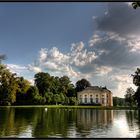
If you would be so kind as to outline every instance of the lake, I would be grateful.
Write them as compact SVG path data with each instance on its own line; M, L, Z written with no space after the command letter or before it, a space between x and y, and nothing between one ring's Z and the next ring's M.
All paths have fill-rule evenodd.
M0 110L0 138L10 137L23 138L23 137L32 138L127 138L129 137L134 138L140 138L140 112L137 110L108 110L86 109L70 109L48 108L46 111L45 108L40 107L26 108L2 107Z

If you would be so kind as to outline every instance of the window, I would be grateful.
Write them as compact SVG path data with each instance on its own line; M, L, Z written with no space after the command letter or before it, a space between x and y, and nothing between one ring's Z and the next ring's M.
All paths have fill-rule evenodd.
M87 103L87 95L85 95L85 103Z
M98 98L96 98L96 103L98 103Z
M93 99L91 94L90 97L90 103L93 103Z
M102 98L102 104L104 104L104 98Z
M108 93L107 95L107 100L106 98L107 104L109 103L108 100Z

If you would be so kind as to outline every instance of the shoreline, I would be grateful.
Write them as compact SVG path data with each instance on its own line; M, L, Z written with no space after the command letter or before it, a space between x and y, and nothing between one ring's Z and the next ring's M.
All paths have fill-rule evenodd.
M97 109L112 110L137 110L140 108L136 107L110 107L96 106L81 106L83 105L75 106L61 105L14 105L10 106L0 106L0 108L6 108L4 107L11 108L11 107L14 108L12 107L17 108L32 108L36 107L45 108L61 108L64 109L62 108L66 109L68 108L69 109Z

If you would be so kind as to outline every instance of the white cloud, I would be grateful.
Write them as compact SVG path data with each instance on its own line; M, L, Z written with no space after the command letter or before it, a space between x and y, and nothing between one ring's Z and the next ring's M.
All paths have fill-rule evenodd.
M50 73L56 73L54 74L65 75L63 74L70 76L78 77L81 75L77 70L79 66L83 67L89 64L97 58L97 57L94 51L86 51L88 50L84 48L85 46L83 42L78 42L80 43L74 43L71 45L70 52L65 54L60 51L57 47L54 47L49 50L45 48L41 49L39 52L38 63L40 64L36 65L33 63L34 64L30 64L29 63L28 68L30 71L38 72L42 71L46 71Z
M84 49L84 43L82 42L76 44L72 44L71 51L70 55L69 53L70 59L70 64L74 64L76 66L84 66L90 63L96 59L97 57L97 56L94 51L87 51L87 49Z
M50 61L46 62L42 65L49 69L56 70L58 69L58 65L53 62L48 62Z
M101 42L102 40L102 39L98 34L94 34L90 40L89 41L89 45L90 47L94 47L96 44Z
M43 71L40 69L42 68L32 65L29 64L28 66L28 70L32 71L36 73Z
M14 64L7 64L7 68L13 73L15 73L19 74L28 69L27 68L27 67Z
M47 58L48 53L47 55L47 49L45 48L41 48L40 52L39 53L39 60L40 62L44 62Z
M115 96L124 97L124 96L126 93L126 89L130 87L132 87L135 91L137 87L133 84L132 77L130 75L124 74L119 74L117 75L112 75L110 78L112 82L115 82L116 87L117 88L113 89L112 90L114 94L113 95Z
M130 52L135 52L140 53L140 38L138 39L139 38L135 39L130 39L126 42L128 42L128 47L130 47Z
M29 71L27 66L25 66L14 64L8 64L6 65L7 67L10 71L10 72L15 73L18 75L16 76L22 77L22 76L31 83L32 86L34 83L34 81L32 77L33 77L32 72Z
M80 42L76 44L74 42L71 46L71 52L72 50L74 54L75 53L82 51L82 50L84 47L84 43L82 42Z
M96 72L97 74L102 76L107 74L112 71L112 68L107 66L101 66L96 68Z

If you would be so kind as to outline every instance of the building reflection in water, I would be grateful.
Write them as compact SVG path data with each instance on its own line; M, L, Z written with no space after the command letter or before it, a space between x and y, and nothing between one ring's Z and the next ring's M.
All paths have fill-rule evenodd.
M99 129L103 129L109 127L111 124L113 120L113 110L103 110L87 109L78 109L77 112L77 130L83 137L83 133L84 135L88 135L90 132L90 130L96 128L96 131L99 127Z

